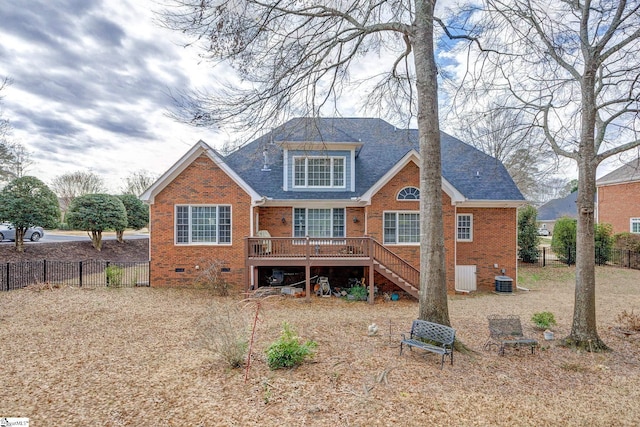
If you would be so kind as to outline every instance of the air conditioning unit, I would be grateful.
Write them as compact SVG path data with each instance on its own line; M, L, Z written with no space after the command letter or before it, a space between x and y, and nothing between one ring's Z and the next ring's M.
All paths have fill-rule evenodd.
M513 293L513 279L507 276L495 276L495 291L499 293Z

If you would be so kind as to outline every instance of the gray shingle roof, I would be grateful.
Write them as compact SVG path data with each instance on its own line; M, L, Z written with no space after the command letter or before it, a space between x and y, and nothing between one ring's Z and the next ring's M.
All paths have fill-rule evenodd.
M276 200L305 199L348 199L362 195L411 150L419 151L417 129L399 129L381 119L369 118L327 118L323 119L297 118L290 121L228 155L224 161L259 194ZM277 141L302 142L322 142L330 146L332 142L363 143L356 155L356 192L300 192L283 190L283 151ZM503 165L496 159L445 133L441 133L442 161L443 177L469 200L498 200L519 201L524 199ZM264 163L263 152L267 148L267 161L270 171L261 171Z
M577 191L576 191L563 198L553 199L539 207L537 213L537 220L542 221L553 221L565 216L572 218L577 218Z
M604 176L600 178L596 181L596 185L603 185L635 181L640 181L640 158L628 163Z

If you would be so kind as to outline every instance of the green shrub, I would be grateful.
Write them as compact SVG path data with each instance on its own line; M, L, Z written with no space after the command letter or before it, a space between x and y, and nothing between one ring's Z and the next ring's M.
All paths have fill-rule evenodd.
M551 247L554 252L562 262L569 264L575 264L576 244L576 234L577 220L567 217L562 217L556 221L553 232Z
M537 262L539 255L539 238L537 232L537 227L536 223L537 211L534 207L529 205L519 210L518 215L518 256L523 262L530 263Z
M595 224L595 260L597 265L604 265L610 260L613 244L613 231L611 224Z
M557 324L553 313L546 311L543 312L538 312L533 314L531 319L537 328L545 330Z
M625 250L629 250L633 252L640 252L640 235L628 232L616 233L612 238L613 244L614 249Z
M355 300L357 300L362 301L367 300L368 295L368 291L366 287L362 286L354 286L349 289L348 293L353 296Z
M106 278L108 286L119 287L122 285L122 280L124 272L124 268L117 265L108 265L105 269Z
M283 329L280 338L269 346L266 352L268 364L269 368L273 370L281 368L286 368L295 366L301 364L307 357L313 357L317 343L313 341L301 342L288 322L283 322Z

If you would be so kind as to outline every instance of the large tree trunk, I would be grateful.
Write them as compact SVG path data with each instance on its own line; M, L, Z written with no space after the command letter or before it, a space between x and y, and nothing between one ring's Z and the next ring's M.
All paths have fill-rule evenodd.
M441 152L438 110L437 71L434 55L433 30L433 13L436 0L415 0L416 17L412 42L415 60L418 107L417 117L419 133L420 155L420 216L421 222L420 291L419 319L450 325L447 301L444 249L444 233L442 211Z
M16 228L15 231L15 243L16 251L20 253L24 252L24 237L26 230L27 229L21 228Z
M595 287L595 232L594 228L595 194L595 179L597 165L595 149L596 98L594 89L595 85L596 67L589 68L588 60L582 83L582 105L581 132L578 162L579 178L577 204L577 238L575 302L572 329L566 340L568 344L591 351L600 351L608 348L600 339L597 332L596 318Z
M101 251L102 243L102 231L91 231L90 237L91 237L93 247L98 251Z

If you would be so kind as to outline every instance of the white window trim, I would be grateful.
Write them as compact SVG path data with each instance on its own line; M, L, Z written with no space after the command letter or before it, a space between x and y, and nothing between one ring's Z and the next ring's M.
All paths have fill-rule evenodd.
M419 218L420 210L394 210L392 211L383 211L382 222L382 240L384 245L401 246L420 246L420 238L422 223ZM398 214L417 214L420 226L420 230L418 242L398 242ZM396 214L396 229L395 242L391 243L385 242L385 218L386 214Z
M634 223L636 223L640 224L640 217L636 217L634 218L630 218L630 233L636 234L640 234L640 232L635 232L633 231L633 227Z
M292 169L292 188L325 189L336 188L345 189L347 180L346 170L347 168L347 158L344 156L293 156ZM308 161L310 159L330 159L330 179L331 185L327 186L312 186L308 185L309 178ZM334 159L341 159L343 163L343 175L342 177L343 185L339 186L334 185L335 176L334 173ZM296 161L299 159L304 159L304 165L305 185L296 185Z
M174 245L179 246L231 246L233 241L233 206L228 204L176 204L174 207L174 219L173 223ZM192 225L191 208L193 207L229 207L229 214L231 219L230 228L230 241L221 243L219 242L220 230L217 230L216 235L218 241L214 242L192 242ZM189 227L188 232L189 242L184 243L182 242L178 242L177 223L178 216L177 213L178 207L189 207ZM218 220L217 224L219 225L219 210L216 208L216 215L218 216Z
M418 187L412 186L407 186L405 187L404 187L397 193L396 198L397 201L406 202L418 202L420 199L420 191ZM413 189L417 190L418 198L416 199L404 199L400 198L400 194L403 190L407 190L405 189Z
M292 236L296 239L304 239L310 237L314 244L330 245L336 243L329 240L322 243L324 239L341 239L346 238L347 232L347 227L346 208L339 207L323 208L314 208L298 207L294 207L291 212L292 224ZM307 234L304 236L295 236L295 209L305 209L305 231L308 231L309 227L308 220L308 211L316 209L329 209L331 212L331 223L330 227L332 235L328 237L324 236L318 237L312 237ZM344 222L343 226L344 228L344 236L333 236L334 228L334 218L333 211L336 209L342 209L344 212L343 220ZM295 244L304 244L301 240L300 242Z
M457 214L456 215L456 231L455 229L456 237L456 241L461 242L472 242L473 240L473 229L474 227L473 214L467 213L459 213ZM460 216L466 216L470 217L470 227L469 225L470 230L469 232L470 238L468 239L460 239L458 234L459 226Z

